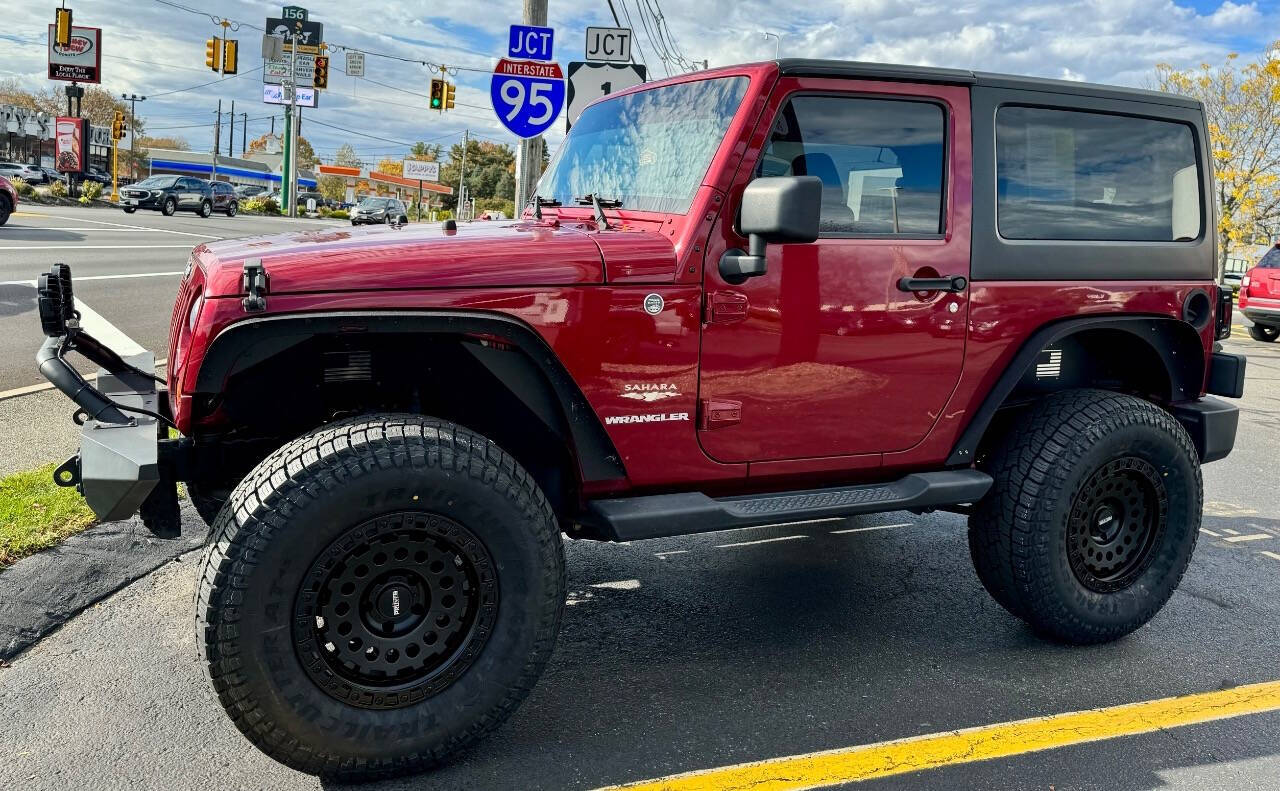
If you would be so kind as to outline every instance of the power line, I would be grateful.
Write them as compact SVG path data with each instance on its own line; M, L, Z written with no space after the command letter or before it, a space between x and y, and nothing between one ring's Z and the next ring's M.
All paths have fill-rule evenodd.
M263 67L260 66L254 69L207 82L186 88L149 94L149 98L156 98L173 94L194 90L241 77L261 71ZM156 0L158 3L162 0Z

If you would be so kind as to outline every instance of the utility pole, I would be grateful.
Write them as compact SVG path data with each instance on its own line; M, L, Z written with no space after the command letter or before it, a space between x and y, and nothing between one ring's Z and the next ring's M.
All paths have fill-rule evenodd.
M220 148L220 132L221 110L221 99L218 103L217 117L215 121L213 154L210 181L216 180L217 166L217 160Z
M541 136L521 140L517 161L515 211L517 218L523 214L524 207L534 192L540 173L544 141ZM523 0L523 25L546 26L548 17L547 0Z
M289 95L289 101L286 105L285 127L284 132L285 141L284 148L282 196L285 200L288 216L297 217L296 194L297 152L297 120L298 110L296 101L297 91L297 81L296 76L298 37L296 29L291 35Z
M464 130L463 153L460 166L459 184L456 218L462 218L462 211L466 197L465 192L465 171L467 151L469 144L469 128Z
M234 141L235 121L234 100L231 100L231 109L229 115L229 120L228 157L234 157Z
M136 102L146 100L146 96L139 96L135 94L122 94L121 98L130 102L130 123L129 127L130 139L130 177L136 180L137 176L136 170L137 166L135 154L135 142L137 134L136 119Z
M242 140L241 153L242 157L246 154L247 140L247 112L242 113Z

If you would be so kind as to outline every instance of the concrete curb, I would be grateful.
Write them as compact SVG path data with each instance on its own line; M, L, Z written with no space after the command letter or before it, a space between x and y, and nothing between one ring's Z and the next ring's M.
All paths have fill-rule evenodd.
M126 521L100 524L49 549L22 560L0 573L0 660L9 660L30 647L82 611L181 555L202 547L209 531L189 502L181 502L183 535L178 539L166 540L155 538L136 517Z

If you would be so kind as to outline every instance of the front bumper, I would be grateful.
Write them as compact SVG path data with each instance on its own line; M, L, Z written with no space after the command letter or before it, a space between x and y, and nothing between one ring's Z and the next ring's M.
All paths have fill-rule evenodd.
M386 214L381 214L379 215L354 215L350 218L353 224L385 224L386 220Z

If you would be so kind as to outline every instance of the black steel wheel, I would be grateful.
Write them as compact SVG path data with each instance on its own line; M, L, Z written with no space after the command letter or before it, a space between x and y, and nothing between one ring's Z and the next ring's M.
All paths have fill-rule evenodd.
M309 676L330 695L350 704L370 708L395 708L410 705L445 688L472 664L492 630L498 607L499 591L493 561L482 542L463 526L444 516L422 512L405 512L379 517L351 528L315 559L305 576L295 604L294 645Z
M1072 570L1083 585L1092 590L1105 593L1123 589L1136 580L1149 565L1167 520L1168 497L1163 480L1154 466L1143 459L1127 457L1109 462L1091 475L1077 494L1069 516L1066 539L1068 556Z
M1173 416L1155 404L1125 394L1083 388L1050 394L1018 414L1000 441L984 451L978 467L992 475L993 487L970 516L969 545L978 577L995 600L1046 638L1085 645L1114 640L1146 624L1169 599L1185 572L1198 537L1203 502L1199 458L1189 435Z

